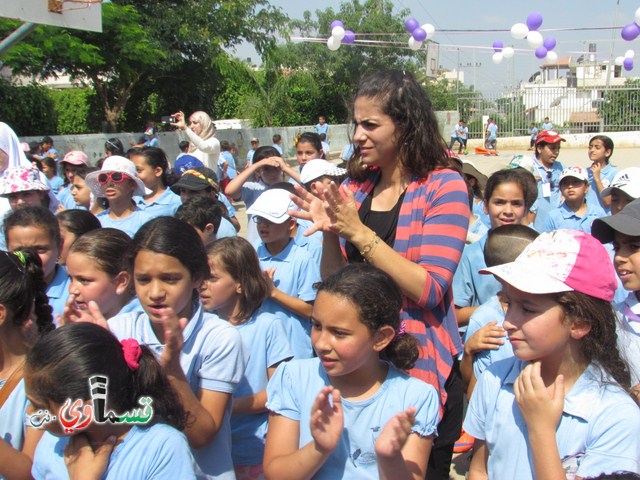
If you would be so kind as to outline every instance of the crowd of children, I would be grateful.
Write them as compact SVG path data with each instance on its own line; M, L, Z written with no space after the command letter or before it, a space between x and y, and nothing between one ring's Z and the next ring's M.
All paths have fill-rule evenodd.
M347 242L344 250L367 260L324 272L325 246L335 225L319 227L315 209L327 210L334 223L355 198L337 187L354 168L343 169L326 160L320 134L308 132L300 135L295 149L299 168L291 168L275 146L255 147L251 164L236 173L223 140L216 171L186 153L173 172L162 148L136 146L127 151L115 137L106 142L108 154L99 168L91 167L84 152L70 151L58 161L63 178L38 171L15 150L16 137L6 124L0 124L1 195L3 249L0 253L0 478L197 478L236 479L442 478L429 470L449 388L437 375L415 378L406 374L425 358L415 325L403 315L409 307L405 286L371 259L380 239L376 237L362 250ZM558 162L562 136L544 129L532 141L535 157L516 157L508 167L485 177L470 161L459 162L451 152L449 175L462 176L468 185L469 235L451 283L452 303L465 348L451 369L459 369L468 404L459 445L474 447L468 478L594 478L599 475L640 470L640 168L616 169L609 163L614 143L604 135L590 139L588 168ZM248 222L243 237L230 200L246 203ZM191 142L203 139L196 115L187 128L182 114L178 126L192 130Z

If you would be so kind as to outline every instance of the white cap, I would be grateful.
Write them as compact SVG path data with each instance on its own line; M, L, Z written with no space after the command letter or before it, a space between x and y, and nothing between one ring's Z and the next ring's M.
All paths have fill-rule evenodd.
M283 189L274 188L263 192L246 212L249 215L254 215L264 218L273 223L277 224L281 224L290 218L287 210L297 210L296 206L290 198L290 192Z
M609 186L603 189L600 195L603 197L610 195L613 188L618 188L634 199L640 198L640 167L628 167L618 172Z
M333 176L338 177L346 174L348 170L336 166L328 161L323 159L312 159L305 164L302 169L300 174L301 182L303 185L323 176Z
M588 182L589 180L587 171L583 167L577 166L571 166L573 167L568 167L563 170L560 179L560 183L565 178L572 177L580 180L584 182Z

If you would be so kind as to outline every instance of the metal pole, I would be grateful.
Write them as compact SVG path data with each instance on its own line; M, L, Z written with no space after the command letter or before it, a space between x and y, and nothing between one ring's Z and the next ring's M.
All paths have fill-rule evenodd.
M19 42L32 31L36 28L37 25L33 23L25 23L0 42L0 57L10 48Z

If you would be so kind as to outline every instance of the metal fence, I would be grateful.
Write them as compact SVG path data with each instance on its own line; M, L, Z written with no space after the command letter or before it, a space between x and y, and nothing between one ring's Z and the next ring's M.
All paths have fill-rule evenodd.
M496 119L500 136L527 136L532 122L540 130L545 117L549 118L555 129L561 133L586 133L640 130L640 85L608 86L584 86L576 87L527 84L511 90L498 93L462 92L455 97L460 118L467 121L470 138L482 138L484 130L483 114Z

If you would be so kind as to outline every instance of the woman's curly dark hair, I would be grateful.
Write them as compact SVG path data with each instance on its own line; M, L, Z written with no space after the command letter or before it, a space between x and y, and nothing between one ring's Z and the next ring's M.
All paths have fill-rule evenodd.
M446 144L441 135L432 102L424 88L420 86L412 75L398 70L380 70L365 76L360 82L355 95L355 100L362 97L376 100L383 113L391 117L396 128L399 159L406 170L419 178L425 178L436 168L446 168L449 164ZM354 140L355 149L348 164L349 177L360 182L365 180L368 175L367 169L363 169L360 160L360 149L358 143Z
M325 279L317 285L318 294L324 292L342 297L348 301L358 310L360 319L369 329L373 333L377 332L381 327L389 325L398 333L400 328L400 313L403 303L403 296L397 284L388 274L377 268L367 264L357 263L347 265ZM397 334L381 353L381 358L390 361L399 369L406 370L413 368L419 356L418 341L414 336L408 333Z

